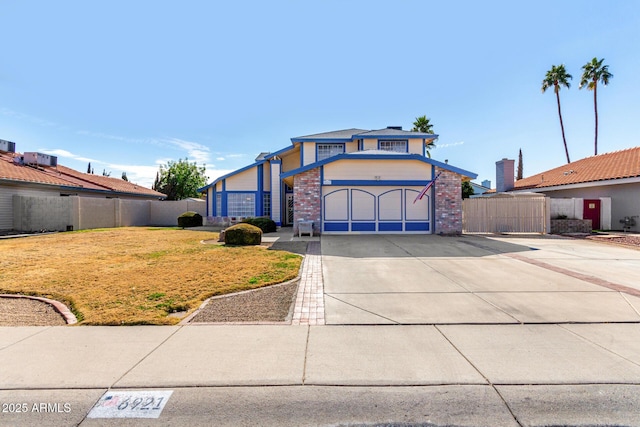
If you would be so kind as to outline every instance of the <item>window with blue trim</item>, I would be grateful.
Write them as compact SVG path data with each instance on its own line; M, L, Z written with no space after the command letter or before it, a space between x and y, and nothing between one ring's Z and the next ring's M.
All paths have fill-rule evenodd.
M216 193L216 201L215 199L216 207L216 216L222 216L222 194L220 193Z
M398 152L405 153L408 151L407 148L408 140L393 140L385 141L381 140L379 143L379 149L385 151Z
M320 161L336 155L344 153L344 144L317 144L317 161Z
M271 194L269 193L264 193L263 196L263 216L267 216L270 217L271 215Z
M237 217L255 217L255 193L227 193L227 206L228 216Z

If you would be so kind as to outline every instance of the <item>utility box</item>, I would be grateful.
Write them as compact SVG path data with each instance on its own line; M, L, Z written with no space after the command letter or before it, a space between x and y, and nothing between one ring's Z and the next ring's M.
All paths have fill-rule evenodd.
M298 233L300 238L302 234L309 234L312 238L313 236L313 226L314 222L309 220L302 220L298 222Z

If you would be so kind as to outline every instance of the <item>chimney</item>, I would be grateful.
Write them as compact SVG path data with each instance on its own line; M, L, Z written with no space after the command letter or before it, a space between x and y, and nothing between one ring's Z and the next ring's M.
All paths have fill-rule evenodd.
M489 180L485 180L481 182L481 184L482 186L487 188L491 188L491 181Z
M515 161L510 159L503 158L502 160L496 162L496 192L505 192L510 190L514 188L515 177L514 172L514 165Z

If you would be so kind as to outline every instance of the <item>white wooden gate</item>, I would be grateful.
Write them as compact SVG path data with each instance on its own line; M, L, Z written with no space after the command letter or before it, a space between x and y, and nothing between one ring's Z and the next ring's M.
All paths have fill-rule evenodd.
M513 193L505 194L501 193L491 197L468 198L463 201L463 232L484 232L489 233L512 232L545 233L549 232L550 208L549 199L540 194L523 194Z

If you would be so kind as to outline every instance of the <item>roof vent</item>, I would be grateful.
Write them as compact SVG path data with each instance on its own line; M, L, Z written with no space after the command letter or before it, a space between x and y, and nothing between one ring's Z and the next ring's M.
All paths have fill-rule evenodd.
M402 126L387 126L387 129L398 130L402 130Z
M24 164L42 166L57 167L57 157L46 154L34 152L25 152L23 156L24 158Z
M15 151L15 143L10 141L0 139L0 151L14 153Z

